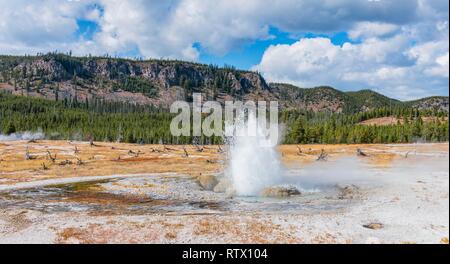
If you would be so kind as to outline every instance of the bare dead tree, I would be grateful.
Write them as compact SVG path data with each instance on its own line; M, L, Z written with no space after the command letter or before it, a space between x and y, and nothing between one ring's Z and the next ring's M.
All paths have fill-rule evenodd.
M365 153L359 148L357 150L357 155L359 156L366 157L369 155Z
M328 155L329 154L325 153L324 149L322 149L320 154L317 158L316 160L319 161L326 161L328 157Z
M32 156L29 151L28 146L26 147L25 158L27 160L32 160L36 158Z
M303 152L301 148L299 147L301 146L297 146L297 155L303 155Z
M71 165L72 163L72 161L68 160L63 160L65 161L61 161L59 164L60 166Z
M48 170L49 169L47 165L43 162L42 162L41 166L43 170Z
M92 135L88 135L88 138L90 147L92 147L96 146L94 142L94 137Z
M47 156L48 160L52 161L52 163L55 163L57 155L56 156L56 152L54 156L52 156L50 151L48 149L47 151Z
M204 150L204 148L199 146L200 145L195 144L197 145L193 145L196 147L196 151L199 152L203 152Z
M203 146L200 146L200 138L198 137L194 137L192 141L192 145L196 146L195 147L197 152L203 152L204 149Z
M183 146L184 154L185 157L189 157L189 155L188 151L187 151L185 146Z
M141 153L140 149L138 152L135 152L131 150L129 150L128 155L134 156L135 157L139 157L139 156Z
M81 158L77 157L76 156L77 161L77 165L81 165L85 164L82 160Z
M224 152L220 145L218 145L218 151L217 149L218 153L223 153Z
M164 149L164 151L176 151L176 149L170 148L165 145L163 145Z
M152 148L151 147L150 152L155 153L155 152L158 153L164 152L158 149Z

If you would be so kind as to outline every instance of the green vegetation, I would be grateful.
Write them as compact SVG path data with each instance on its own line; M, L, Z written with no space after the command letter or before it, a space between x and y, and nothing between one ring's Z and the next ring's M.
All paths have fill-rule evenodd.
M9 134L22 131L35 131L42 130L49 139L72 139L87 140L91 138L97 141L120 141L134 143L188 144L192 142L193 137L173 137L170 133L170 123L174 115L164 109L151 106L142 106L125 103L114 103L97 100L81 102L66 99L57 101L28 97L16 96L5 93L0 93L0 129L3 134ZM284 111L280 113L280 122L285 123L287 127L284 143L290 144L323 143L403 143L421 141L431 142L448 141L448 122L443 122L438 119L430 122L424 122L422 117L443 117L449 114L432 110L416 110L412 108L402 107L389 108L385 107L369 111L353 114L338 114L326 112L315 113L310 111ZM364 120L386 116L393 116L403 121L394 125L378 126L366 126L357 124ZM220 137L195 139L202 144L215 144L223 142Z
M118 82L113 84L113 90L116 91L119 89L135 93L139 92L149 97L155 98L158 94L158 88L154 86L151 82L146 80L142 78L134 77L125 77Z
M399 107L403 104L400 101L393 99L387 97L371 90L362 90L354 92L345 92L351 99L353 108L359 109L363 106L368 106L371 108L380 108L389 106L390 107Z
M280 113L280 119L287 127L284 142L289 144L304 143L402 143L420 141L448 141L448 122L434 117L447 117L448 97L434 97L408 102L397 101L370 90L354 92L343 92L327 86L306 89L287 84L274 83L269 86L259 74L235 69L230 66L221 67L174 60L152 60L112 58L108 56L98 57L74 57L70 54L48 53L35 56L0 56L0 82L14 89L15 93L23 95L0 94L0 133L9 134L18 132L42 130L49 139L93 139L97 141L121 141L137 143L154 143L179 144L192 143L193 137L176 138L170 135L169 127L173 116L165 108L169 98L164 98L171 87L180 86L172 96L184 96L187 101L192 101L193 92L202 92L204 100L214 100L228 96L238 100L245 98L259 98L263 95L266 100L279 100L286 110ZM127 97L117 97L121 102L112 103L105 100L119 90L142 94L153 99L151 105L138 105L126 102ZM390 125L366 126L358 123L372 118L394 116L402 122ZM200 143L220 143L222 138L202 138L194 140ZM298 110L303 108L317 111ZM38 99L42 97L56 100ZM97 98L87 100L83 98Z
M439 119L447 115L446 113L433 110L418 110L411 108L400 107L392 108L385 107L369 111L353 114L335 114L327 112L316 113L305 111L295 111L283 112L281 115L281 121L287 124L287 133L285 137L285 143L290 144L298 143L307 144L322 143L327 144L350 143L398 143L427 142L437 142L448 141L449 135L449 126L448 121L440 121ZM365 120L382 117L389 117L392 116L403 121L393 125L361 125L359 123ZM434 121L424 122L422 117L436 117Z
M151 98L158 99L160 90L173 86L180 86L184 89L185 99L191 101L193 92L204 92L209 99L214 99L221 93L229 94L238 97L245 92L249 92L249 87L254 88L249 80L242 80L249 71L239 70L231 66L219 67L215 65L210 65L174 60L152 60L113 58L108 56L98 57L87 56L83 57L74 57L69 54L52 53L33 56L8 56L0 55L0 82L8 83L16 89L22 89L28 92L35 91L40 92L42 88L51 89L60 83L69 81L75 87L89 90L90 94L100 91L108 93L120 90L136 93L140 93ZM261 84L267 89L267 85L261 77ZM245 89L239 89L234 86L239 84Z
M369 109L376 109L384 107L401 107L412 106L414 102L403 102L393 99L387 97L371 90L363 90L352 92L343 92L328 86L322 86L311 88L301 88L293 85L282 83L272 83L271 86L280 89L280 99L284 101L290 101L292 102L301 101L308 105L313 105L322 102L337 102L342 103L343 106L342 111L348 114L355 113Z
M43 131L48 139L66 139L87 140L92 139L98 141L118 141L122 142L156 144L160 143L169 144L183 144L192 142L192 138L188 137L175 138L170 133L170 125L173 115L164 110L160 110L151 106L139 106L123 103L112 103L97 101L79 103L75 101L66 100L62 101L53 101L36 98L16 96L0 92L0 125L1 133L6 134L22 131ZM202 139L200 143L218 143L219 138Z

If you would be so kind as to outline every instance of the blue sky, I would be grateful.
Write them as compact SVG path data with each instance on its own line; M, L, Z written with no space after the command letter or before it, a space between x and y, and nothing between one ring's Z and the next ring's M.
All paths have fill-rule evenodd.
M80 39L78 38L83 38L88 40L92 40L95 33L99 31L99 27L97 23L94 21L92 21L84 19L77 19L77 24L78 28L76 32L74 34L75 38Z
M227 65L231 65L237 68L247 70L258 63L265 51L270 45L285 44L291 44L297 41L298 37L291 36L287 33L279 30L277 28L271 27L269 33L272 37L266 40L255 40L235 49L230 51L223 55L212 54L202 47L201 43L195 43L192 45L200 51L198 60L203 63L208 64L213 64L221 66ZM95 33L99 31L99 25L94 21L83 19L78 19L77 24L78 28L74 35L75 38L82 38L88 40L93 40ZM344 31L332 37L336 43L341 44L348 39ZM124 56L133 57L141 57L142 55L138 50L134 49L134 50L125 54ZM305 34L305 37L316 37L316 34Z
M220 65L232 65L240 69L251 69L252 66L258 64L265 50L271 45L284 44L291 44L297 41L298 39L291 36L287 32L282 32L276 28L271 27L268 33L272 36L266 40L255 40L248 43L231 51L224 55L220 55L208 54L207 50L202 48L201 44L196 44L199 48L200 54L199 60L204 63Z
M212 54L202 47L201 43L195 43L192 45L200 51L198 60L203 63L208 64L212 64L222 66L231 65L239 69L249 70L255 65L259 63L266 49L271 45L285 44L290 45L302 38L313 38L322 37L329 38L333 44L342 46L345 42L352 43L356 43L359 41L351 40L345 31L328 34L317 34L310 32L306 32L295 36L280 30L275 27L270 27L269 33L271 37L267 39L257 40L252 41L242 46L230 51L223 55ZM96 22L84 19L77 19L78 30L75 33L75 38L82 38L88 40L93 40L95 33L99 31L99 26ZM141 57L142 55L136 48L132 51L121 55L131 57Z
M277 28L271 27L269 33L273 37L267 40L256 40L226 54L222 56L218 55L210 54L206 51L202 49L200 44L198 45L200 52L199 60L204 63L211 64L215 64L220 66L227 65L232 65L240 69L250 69L255 65L259 63L266 49L271 45L278 45L285 44L290 45L302 38L312 38L323 37L330 38L331 42L336 45L341 45L346 42L356 43L349 39L346 32L339 32L327 35L325 34L317 34L310 32L297 36L293 36L288 33L280 31Z
M448 1L444 0L341 0L336 2L324 0L273 0L270 4L262 0L178 0L156 1L132 0L73 0L69 1L51 0L34 1L20 0L0 0L0 49L2 54L34 54L38 52L60 51L82 56L87 54L98 55L108 54L121 57L172 58L219 65L231 65L241 69L258 71L270 82L286 82L303 87L330 85L342 90L372 89L392 97L405 100L434 95L448 95L449 42L448 37Z

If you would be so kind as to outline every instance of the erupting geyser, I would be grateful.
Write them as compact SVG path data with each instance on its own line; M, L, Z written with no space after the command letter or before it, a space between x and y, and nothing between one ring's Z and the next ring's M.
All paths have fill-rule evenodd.
M227 172L232 181L236 195L241 196L259 196L264 188L281 183L282 171L283 171L279 155L274 144L271 144L270 139L265 135L264 130L260 127L254 114L249 113L247 121L239 123L233 127L233 136L229 145L229 166ZM253 130L253 134L248 132Z

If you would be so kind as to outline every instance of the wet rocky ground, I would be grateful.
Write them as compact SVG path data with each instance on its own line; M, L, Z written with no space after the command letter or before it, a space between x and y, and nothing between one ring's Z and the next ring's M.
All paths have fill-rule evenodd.
M291 164L285 176L285 186L291 186L280 193L277 188L268 192L270 197L237 197L223 190L219 191L203 181L203 177L179 173L162 173L93 177L59 178L0 186L0 243L7 243L448 243L449 223L449 183L448 152L433 154L432 149L425 153L418 152L405 157L403 152L387 163L373 162L376 153L364 158L333 158L324 162L312 162L298 166ZM293 191L292 186L296 187L298 192Z
M342 199L349 192L358 192L358 189L350 189L351 185L344 188L338 186L321 191L316 190L309 192L308 191L287 197L231 197L227 194L204 190L197 180L189 176L171 175L119 178L96 181L81 182L7 191L0 194L0 208L36 210L43 213L82 212L94 213L98 215L105 214L125 214L129 215L150 214L228 214L261 212L274 213L284 213L301 212L305 213L331 211L344 208L356 200Z

